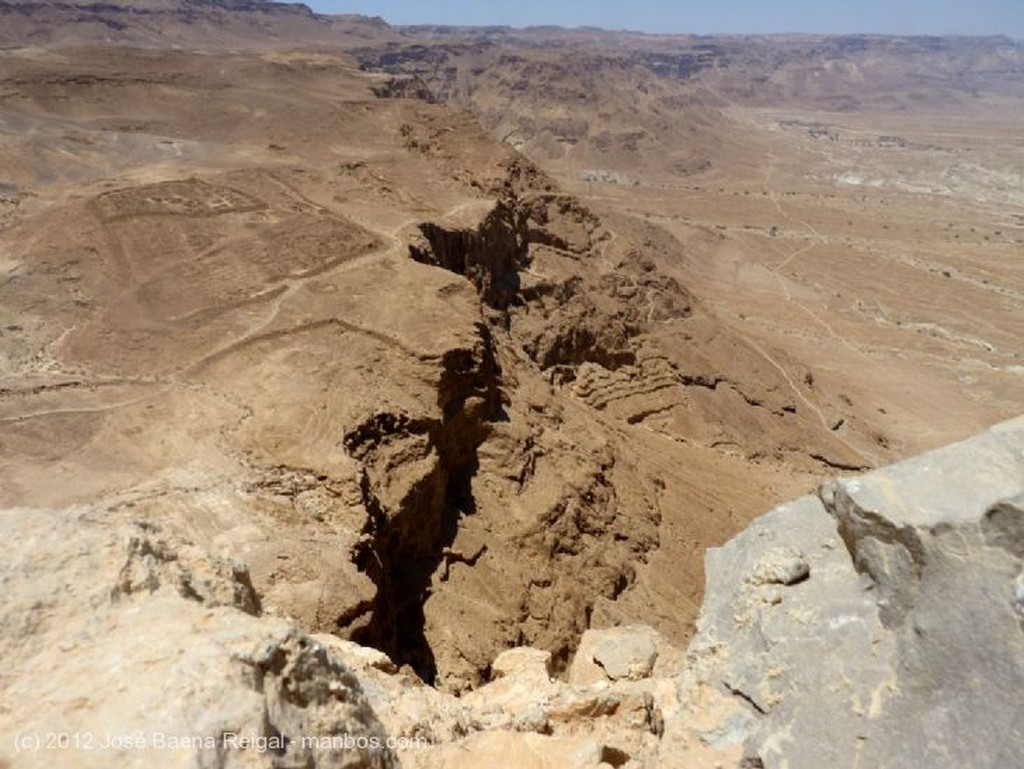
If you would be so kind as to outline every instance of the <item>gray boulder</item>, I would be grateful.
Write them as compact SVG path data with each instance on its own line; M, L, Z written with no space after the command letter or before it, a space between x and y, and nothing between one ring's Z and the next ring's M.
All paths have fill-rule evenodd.
M708 587L698 631L689 651L693 673L742 702L750 717L745 723L742 766L772 769L922 769L996 769L1020 764L1024 743L1024 419L1016 419L972 439L855 478L828 483L817 497L806 497L773 510L725 546L707 554Z

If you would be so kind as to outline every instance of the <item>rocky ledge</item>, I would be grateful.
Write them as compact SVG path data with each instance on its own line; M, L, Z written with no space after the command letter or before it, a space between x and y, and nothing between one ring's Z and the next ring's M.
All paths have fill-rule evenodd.
M329 635L308 636L282 618L263 615L243 564L214 557L171 533L142 522L113 523L89 508L56 511L12 510L0 512L0 530L12 544L3 557L0 649L6 662L0 695L0 767L66 766L335 767L737 767L744 769L1013 767L1024 747L1024 417L966 441L856 478L833 481L813 495L775 509L707 558L708 584L698 632L685 654L645 626L587 630L563 681L553 678L549 651L511 648L492 662L489 682L459 697L432 689L376 651Z

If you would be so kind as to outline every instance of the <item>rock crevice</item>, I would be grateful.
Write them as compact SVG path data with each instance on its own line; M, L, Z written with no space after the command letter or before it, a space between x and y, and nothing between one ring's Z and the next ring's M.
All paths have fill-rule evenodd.
M449 351L442 357L437 399L438 417L414 418L402 412L376 412L344 434L343 445L350 456L361 463L360 488L368 519L356 558L359 569L370 576L377 588L374 600L355 616L338 617L338 625L355 641L382 650L399 664L409 664L425 682L434 682L438 669L425 629L423 606L430 594L433 576L448 567L446 556L455 540L461 518L475 513L472 482L479 465L477 449L489 434L491 423L504 418L499 371L487 326L480 324L476 346Z

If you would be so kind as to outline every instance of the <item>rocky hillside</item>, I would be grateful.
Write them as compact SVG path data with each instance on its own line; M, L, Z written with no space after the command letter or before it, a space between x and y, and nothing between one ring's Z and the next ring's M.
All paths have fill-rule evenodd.
M305 5L261 0L105 0L99 3L88 0L31 0L27 2L4 0L0 5L0 48L36 46L126 45L159 48L175 47L190 50L257 50L278 49L304 45L341 46L400 39L400 35L379 19L356 16L323 16L315 14Z
M146 765L362 767L760 767L780 769L1006 766L1024 749L1019 693L1024 679L1024 423L1016 419L972 440L871 473L822 485L820 492L773 510L723 548L708 552L709 584L697 634L685 655L647 626L586 631L565 676L556 678L551 651L521 646L502 652L488 667L490 681L459 698L425 686L381 653L326 635L311 635L263 612L245 564L212 556L178 535L144 520L115 522L107 511L85 506L54 511L10 509L0 514L2 533L24 545L5 556L2 648L9 663L1 696L0 761L13 768L38 766L40 756L64 766L128 767Z

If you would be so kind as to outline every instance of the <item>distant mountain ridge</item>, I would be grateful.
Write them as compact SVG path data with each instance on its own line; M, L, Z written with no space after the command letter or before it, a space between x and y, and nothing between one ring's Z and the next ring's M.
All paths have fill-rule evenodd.
M583 26L570 28L547 25L519 28L510 26L390 25L382 18L350 14L319 14L305 4L257 0L71 0L38 1L0 0L0 46L37 45L121 44L150 46L162 43L199 48L279 47L307 44L347 47L372 42L396 42L412 39L428 43L493 44L516 47L555 49L598 47L605 53L615 49L657 54L672 54L695 47L724 47L737 53L752 46L762 54L765 47L803 57L809 52L829 57L869 51L908 54L948 53L965 49L975 52L1009 51L1011 58L1024 62L1024 44L1007 36L890 36L869 34L829 35L803 34L738 35L661 34Z
M343 47L400 38L399 34L381 19L352 15L327 16L316 14L307 5L253 0L107 0L99 3L82 0L61 0L57 2L11 2L0 0L0 47L14 47L28 45L66 46L113 43L146 47L165 46L206 49L277 48L299 45L326 45Z
M136 10L168 10L201 7L213 7L231 10L250 10L259 7L278 9L291 9L313 16L313 12L308 6L298 3L281 3L270 0L99 0L59 0L55 2L40 2L36 0L16 1L5 0L1 5L29 8L38 6L55 7L70 6L87 8L96 10L114 8Z

